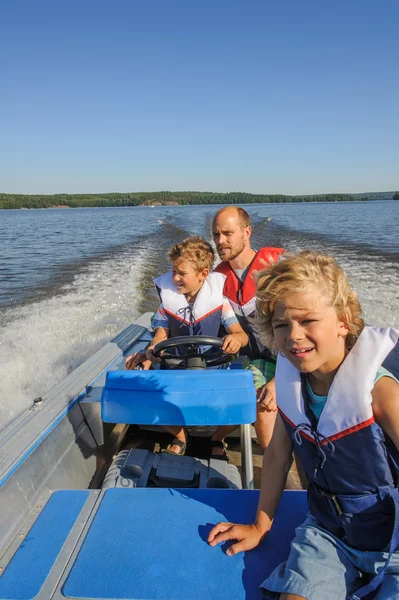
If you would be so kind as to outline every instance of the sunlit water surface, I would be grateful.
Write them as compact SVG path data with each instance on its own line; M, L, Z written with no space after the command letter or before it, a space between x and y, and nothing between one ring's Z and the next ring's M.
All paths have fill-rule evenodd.
M168 269L167 250L188 235L199 234L209 239L212 218L219 206L184 206L178 207L26 210L0 212L0 360L2 375L0 379L0 429L31 404L33 398L41 396L142 313L156 308L157 300L151 280ZM253 246L282 246L291 252L307 248L331 253L345 269L360 297L367 322L376 325L399 326L398 295L399 285L399 203L393 201L345 203L312 203L246 206L253 222Z

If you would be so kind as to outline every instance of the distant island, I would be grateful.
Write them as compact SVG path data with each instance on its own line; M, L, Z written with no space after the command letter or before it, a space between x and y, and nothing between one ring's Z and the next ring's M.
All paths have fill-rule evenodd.
M355 194L331 194L291 196L278 194L273 195L265 194L254 194L239 192L220 193L208 192L181 192L162 191L158 192L122 193L87 194L24 195L20 194L8 194L0 193L0 209L60 208L108 207L193 205L204 204L241 204L264 203L303 202L337 202L377 200L399 200L399 192L382 192Z

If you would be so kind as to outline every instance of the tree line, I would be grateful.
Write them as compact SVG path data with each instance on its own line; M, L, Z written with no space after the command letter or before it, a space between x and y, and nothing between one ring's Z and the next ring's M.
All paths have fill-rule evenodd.
M224 193L204 192L179 192L161 191L159 192L122 193L88 194L64 194L46 195L0 194L0 209L41 208L64 207L78 208L89 207L112 207L135 206L164 205L225 204L276 203L289 202L325 202L369 200L368 196L364 196L345 194L332 194L299 196L256 194L237 192Z

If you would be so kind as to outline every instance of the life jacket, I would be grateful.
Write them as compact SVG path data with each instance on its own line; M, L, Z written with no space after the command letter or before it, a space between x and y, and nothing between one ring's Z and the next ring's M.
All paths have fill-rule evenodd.
M260 341L258 332L255 325L248 320L255 318L256 300L256 283L253 276L257 271L261 270L270 264L270 261L276 262L280 255L285 251L282 248L264 247L257 252L249 266L243 281L238 278L228 261L221 262L215 269L216 272L223 273L226 277L224 288L224 295L230 302L233 308L241 326L247 334L249 338L249 342L247 346L243 348L241 353L253 358L272 358L272 354Z
M205 280L193 304L189 304L183 293L178 293L178 289L173 280L172 273L167 273L154 280L164 310L168 320L169 328L169 337L187 336L191 335L218 336L221 321L224 298L223 291L225 277L221 274L211 272Z
M380 426L374 420L371 394L378 369L399 338L399 330L366 327L338 370L330 389L326 403L317 422L309 407L304 377L285 357L278 356L276 374L276 390L278 407L295 452L298 456L309 479L308 494L309 509L322 526L351 546L359 550L380 551L389 547L389 558L399 542L399 452ZM373 580L352 597L362 598L379 585L386 567Z

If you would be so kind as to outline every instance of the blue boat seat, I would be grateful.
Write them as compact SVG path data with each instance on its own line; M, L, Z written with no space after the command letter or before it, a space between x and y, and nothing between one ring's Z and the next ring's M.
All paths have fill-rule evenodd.
M244 370L179 370L121 371L115 370L107 373L101 401L102 418L104 422L144 425L185 425L189 426L234 425L253 423L256 418L256 397L252 373Z

